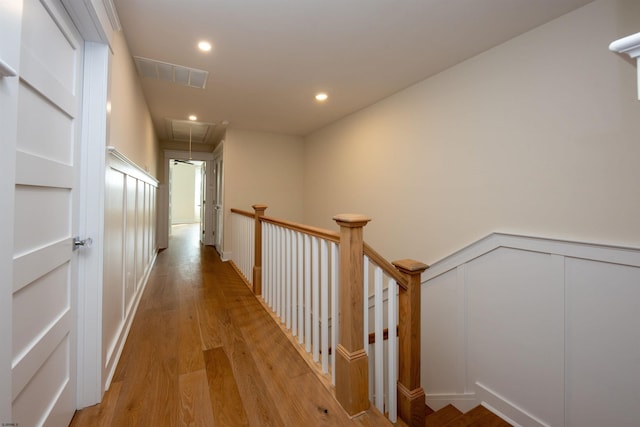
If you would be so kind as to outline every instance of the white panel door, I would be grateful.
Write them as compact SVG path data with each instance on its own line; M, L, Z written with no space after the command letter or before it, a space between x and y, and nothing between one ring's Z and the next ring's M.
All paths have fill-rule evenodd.
M24 0L22 28L17 130L14 219L12 314L12 406L13 420L20 425L29 426L49 425L67 426L76 406L76 355L75 321L78 251L74 251L73 238L77 229L77 171L83 50L81 39L58 0Z
M214 179L215 183L214 192L214 222L215 226L213 231L214 235L214 245L221 255L223 251L222 245L223 241L223 208L223 160L221 155L214 158Z

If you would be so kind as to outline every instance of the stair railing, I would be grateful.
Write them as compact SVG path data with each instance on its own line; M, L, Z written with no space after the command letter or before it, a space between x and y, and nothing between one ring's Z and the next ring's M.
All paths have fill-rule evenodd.
M411 426L423 426L425 397L420 384L420 275L428 266L413 260L388 262L363 241L363 229L370 219L361 215L338 215L333 218L341 228L339 233L272 218L265 216L266 205L253 205L254 213L231 209L233 249L231 259L236 269L270 309L335 389L336 398L352 417L368 409L371 402L393 422L399 417ZM388 340L379 339L385 335L388 330Z

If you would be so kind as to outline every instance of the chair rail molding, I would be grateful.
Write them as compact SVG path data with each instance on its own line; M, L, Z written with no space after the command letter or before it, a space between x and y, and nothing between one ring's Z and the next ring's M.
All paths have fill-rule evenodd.
M610 44L609 49L614 52L627 54L631 59L636 59L638 66L637 74L638 76L638 98L640 101L640 32L639 32L614 41Z

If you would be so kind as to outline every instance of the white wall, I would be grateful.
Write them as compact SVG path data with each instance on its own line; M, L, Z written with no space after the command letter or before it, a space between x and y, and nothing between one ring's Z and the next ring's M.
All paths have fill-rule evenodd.
M421 378L429 406L436 409L452 402L463 411L481 403L487 404L522 426L632 426L639 420L640 349L637 328L640 305L640 250L636 250L494 234L435 264L423 277L427 279L422 288L422 353Z
M137 72L122 32L118 32L113 35L112 45L113 53L110 63L110 87L109 100L111 107L109 118L107 145L113 146L143 169L154 177L158 177L158 165L160 161L159 146L150 115L142 90Z
M304 150L302 138L285 135L241 130L230 128L227 132L224 145L223 164L224 172L224 252L231 251L230 209L234 208L252 211L251 205L262 203L269 206L266 215L298 222L302 221Z
M640 103L636 98L636 69L624 58L608 51L609 42L639 30L640 2L633 0L599 0L464 62L315 133L306 138L305 153L304 223L335 229L331 216L341 212L358 212L374 218L365 229L365 239L390 260L408 257L431 263L492 232L497 231L606 243L640 246L640 198L636 196L640 173Z

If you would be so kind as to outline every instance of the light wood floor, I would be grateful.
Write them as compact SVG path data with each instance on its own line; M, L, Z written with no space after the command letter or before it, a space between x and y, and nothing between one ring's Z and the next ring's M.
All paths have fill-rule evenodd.
M173 231L169 249L159 253L109 390L105 394L101 404L77 412L71 426L355 426L391 425L377 413L366 413L352 421L290 343L286 336L230 265L222 262L213 247L201 247L197 240L199 229L193 226L176 226Z

